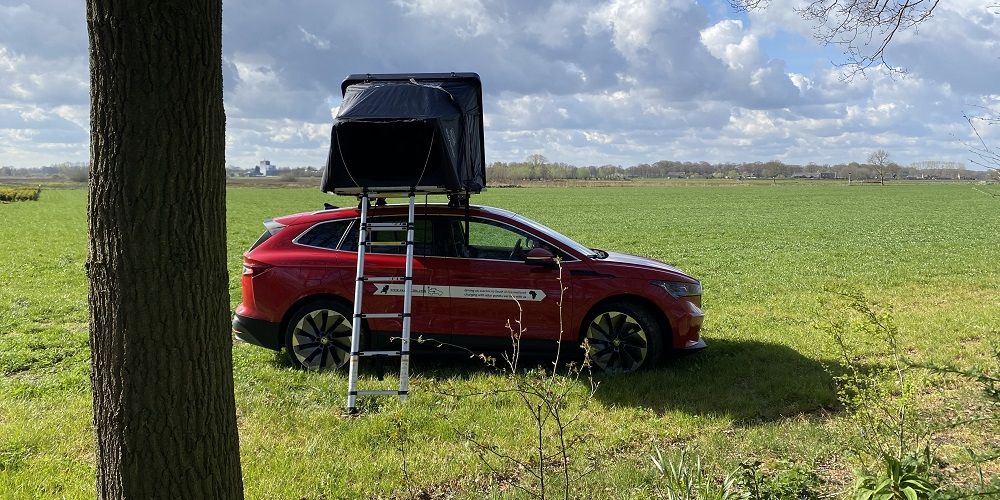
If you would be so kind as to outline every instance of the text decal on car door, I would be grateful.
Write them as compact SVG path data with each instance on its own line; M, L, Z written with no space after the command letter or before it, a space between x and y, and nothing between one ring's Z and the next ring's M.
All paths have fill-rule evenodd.
M546 296L542 290L534 289L499 288L426 285L420 285L414 284L412 288L413 296L430 297L480 299L497 300L542 301ZM374 295L402 296L404 292L404 285L398 284L386 285L375 285Z

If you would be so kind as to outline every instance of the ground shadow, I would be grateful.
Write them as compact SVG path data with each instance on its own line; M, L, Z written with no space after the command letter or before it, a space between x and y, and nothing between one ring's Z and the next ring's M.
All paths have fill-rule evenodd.
M689 414L727 416L745 424L764 422L812 412L821 416L837 410L838 406L833 375L843 370L836 363L823 363L805 356L785 345L745 340L708 339L709 347L703 351L667 358L658 368L625 375L600 378L600 388L594 396L603 403L610 405L623 405L646 408L661 414L670 411L681 411Z
M746 340L708 339L709 348L693 353L669 356L656 367L629 374L594 374L600 385L594 396L601 404L644 408L662 414L675 410L694 415L711 415L728 417L745 424L761 423L808 413L822 416L838 410L833 374L841 373L844 369L835 362L821 362L807 357L785 345ZM496 358L496 366L492 366L477 356L464 352L437 350L412 355L411 360L411 374L424 378L444 380L465 380L484 374L504 373L505 362L498 353L488 354ZM537 366L551 366L551 357L524 355L518 365L525 369ZM378 363L366 362L362 368L362 376L379 376ZM394 378L397 366L393 360L385 360L383 367L386 380ZM274 362L281 366L291 366L284 354L276 353ZM563 354L568 360L576 357L571 349Z
M645 408L660 414L672 411L680 411L688 414L725 416L745 424L761 423L808 413L823 416L839 409L833 376L844 371L836 362L822 362L806 357L786 345L747 340L708 339L709 347L699 352L669 356L656 367L630 374L608 375L594 374L599 386L594 397L603 404ZM481 360L467 355L442 353L423 357L414 361L414 370L423 376L445 379L466 379L481 373L496 372ZM549 364L552 359L526 355L519 364L524 368ZM571 359L574 353L571 348L564 356Z

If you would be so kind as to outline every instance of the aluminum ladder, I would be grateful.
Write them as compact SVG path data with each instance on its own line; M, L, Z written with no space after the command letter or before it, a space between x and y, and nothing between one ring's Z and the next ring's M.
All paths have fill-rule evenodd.
M357 265L352 328L347 404L347 412L352 413L356 412L357 397L382 396L398 396L401 401L405 401L408 393L413 274L415 203L415 193L411 191L408 195L408 215L406 223L391 222L381 223L372 223L368 221L369 201L375 195L364 191L360 196L360 224L357 251ZM400 357L399 386L397 390L358 390L359 362L361 357ZM401 342L399 350L363 351L360 344L363 319L373 319L386 318L402 318ZM405 274L401 277L370 277L365 275L365 261L366 249L371 246L405 246ZM364 313L362 306L366 284L375 282L402 282L404 286L402 313ZM381 231L399 231L406 228L406 240L390 242L372 241L371 233Z

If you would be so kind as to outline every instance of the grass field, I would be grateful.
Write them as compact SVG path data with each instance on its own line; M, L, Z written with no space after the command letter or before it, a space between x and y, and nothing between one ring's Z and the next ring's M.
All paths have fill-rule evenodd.
M847 313L830 302L834 290L858 292L893 309L908 358L980 367L989 361L991 344L1000 337L1000 228L998 199L966 185L848 186L830 183L782 185L706 185L682 187L658 186L493 189L475 201L523 213L589 246L649 256L675 264L703 281L707 350L641 373L603 379L577 432L587 436L574 453L600 458L600 467L575 483L580 495L597 498L643 498L655 496L658 478L649 456L659 447L672 457L685 448L699 455L710 473L721 476L741 462L759 461L772 470L790 464L819 473L819 490L836 497L853 478L848 444L857 432L838 403L830 372L838 372L838 350L815 324ZM341 498L407 496L414 490L465 498L517 496L511 485L524 471L489 472L465 437L469 431L521 458L532 455L533 424L514 397L453 399L437 394L443 390L473 392L506 382L475 362L415 361L411 400L404 405L389 401L368 407L359 419L343 416L346 375L296 372L270 351L238 343L234 348L236 392L244 477L248 498ZM93 498L94 474L87 345L86 191L48 188L38 201L0 206L0 498ZM230 296L237 305L242 253L262 232L262 218L317 208L334 200L312 188L240 188L228 190ZM920 375L921 409L927 416L977 409L975 390L951 379ZM998 444L992 429L973 429L943 434L937 443L943 472L961 480L973 474L959 446L964 443ZM584 401L588 386L580 383L575 401ZM401 469L401 455L407 459L407 481Z

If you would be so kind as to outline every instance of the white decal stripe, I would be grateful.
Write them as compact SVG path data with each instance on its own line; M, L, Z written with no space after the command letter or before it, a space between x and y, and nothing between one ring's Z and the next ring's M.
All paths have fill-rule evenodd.
M456 298L474 299L497 300L542 301L547 296L542 290L536 289L449 286L412 284L412 296L419 297ZM404 286L396 284L385 284L383 285L375 285L373 295L404 296Z

